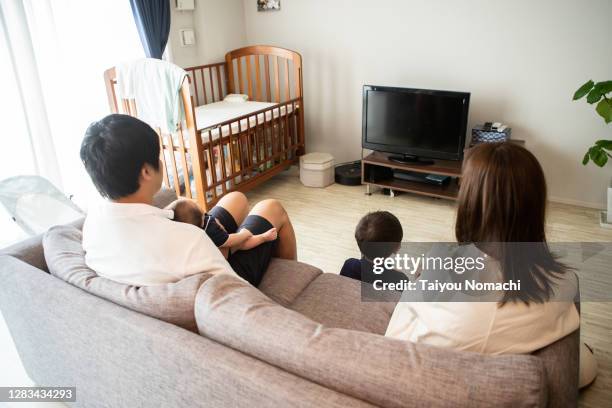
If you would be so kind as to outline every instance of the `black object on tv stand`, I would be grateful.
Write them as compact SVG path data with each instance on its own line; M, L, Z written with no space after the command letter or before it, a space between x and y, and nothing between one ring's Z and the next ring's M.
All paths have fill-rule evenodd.
M432 165L436 162L432 159L428 159L412 155L388 155L388 160L393 162L405 164L426 165Z
M366 187L366 194L371 194L371 187L373 186L423 195L432 197L455 200L459 189L459 178L461 177L462 161L434 160L434 164L424 166L419 163L401 163L390 160L389 154L381 152L375 151L362 158L362 182ZM393 170L407 171L428 174L433 174L447 176L451 176L450 182L443 185L438 185L405 180L394 178L393 174Z

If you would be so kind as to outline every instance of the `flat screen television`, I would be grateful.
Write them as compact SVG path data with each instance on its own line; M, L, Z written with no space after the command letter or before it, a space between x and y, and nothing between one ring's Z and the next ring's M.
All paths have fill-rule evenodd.
M446 91L364 85L363 93L362 146L368 149L396 154L398 156L390 156L389 160L428 163L428 159L462 160L465 143L470 93Z

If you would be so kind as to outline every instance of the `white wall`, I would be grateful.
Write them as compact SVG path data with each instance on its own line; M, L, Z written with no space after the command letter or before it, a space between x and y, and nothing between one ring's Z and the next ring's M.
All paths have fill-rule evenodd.
M257 12L255 0L243 0L247 43L283 46L300 52L304 59L304 73L307 151L330 151L340 163L360 157L361 119L361 90L363 84L372 84L466 91L471 92L470 126L489 120L501 121L512 125L514 138L526 139L528 146L539 158L546 172L551 199L599 207L604 205L604 189L612 176L611 164L602 170L593 166L583 167L580 162L587 146L598 138L612 138L612 132L585 102L572 102L571 97L575 89L588 79L603 80L612 79L612 53L610 49L612 0L578 0L378 0L282 0L280 12Z
M195 11L176 11L176 1L171 0L171 28L169 42L171 50L171 59L179 66L186 67L223 61L227 51L247 45L242 0L195 0ZM194 28L197 43L193 46L182 47L180 43L179 29Z

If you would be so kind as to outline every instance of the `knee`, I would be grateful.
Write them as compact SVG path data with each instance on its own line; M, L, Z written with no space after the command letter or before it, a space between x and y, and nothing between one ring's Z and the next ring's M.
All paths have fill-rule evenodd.
M286 210L284 208L282 204L279 200L275 199L266 199L257 203L255 207L256 208L265 212L274 214L277 217L283 218L287 216Z
M248 200L245 194L241 192L235 191L229 193L225 195L226 200L228 200L235 204L235 205L240 206L248 207Z
M233 191L226 194L226 197L229 197L233 199L234 200L247 201L247 198L245 194L241 192L237 191Z
M257 203L256 206L262 207L264 208L276 210L280 210L284 211L284 209L280 201L276 199L266 199Z

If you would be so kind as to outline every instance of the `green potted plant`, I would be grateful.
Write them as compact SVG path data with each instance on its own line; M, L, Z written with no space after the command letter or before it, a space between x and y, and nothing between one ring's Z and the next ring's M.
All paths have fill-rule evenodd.
M612 123L612 95L612 81L609 80L595 83L591 79L584 84L574 93L573 100L578 100L586 96L586 101L590 104L596 104L595 109L598 114L603 118L606 124ZM596 165L600 167L604 167L612 156L612 140L604 139L596 141L587 151L584 156L582 162L585 166L591 161ZM612 183L608 186L607 201L607 213L602 211L601 222L601 226L612 227Z

